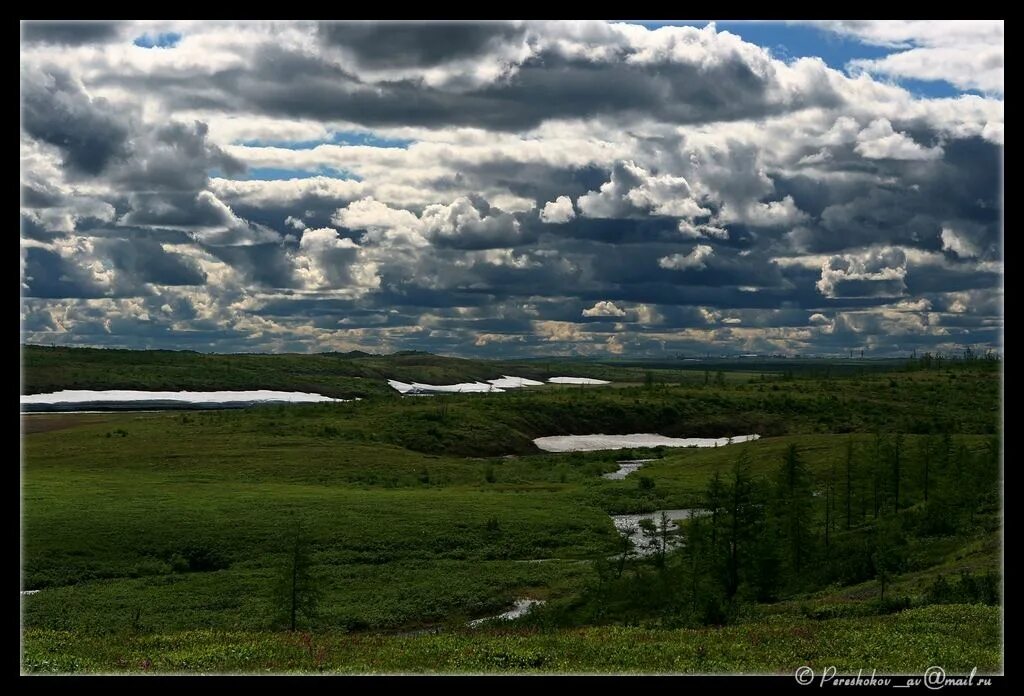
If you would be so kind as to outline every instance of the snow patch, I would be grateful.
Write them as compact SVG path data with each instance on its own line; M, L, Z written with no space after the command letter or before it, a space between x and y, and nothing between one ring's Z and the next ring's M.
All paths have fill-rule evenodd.
M499 379L486 380L491 384L500 388L519 388L531 386L540 386L545 383L538 381L525 378L504 375Z
M549 383L558 384L572 384L595 385L603 385L610 384L609 381L590 378L572 377L553 377L548 380Z
M448 385L434 385L422 383L406 383L392 379L388 379L388 384L394 389L403 394L420 395L431 393L501 393L508 389L521 388L531 386L541 386L545 383L526 378L504 375L500 378L492 379L482 382L463 383Z
M260 403L312 403L349 401L310 393L266 390L244 391L176 391L100 390L63 390L57 392L21 396L21 406L36 410L77 405L101 405L114 406L123 404L176 406L199 405L210 407L242 406Z
M420 394L428 392L441 393L501 393L505 390L492 384L481 382L463 383L448 385L434 385L419 383L406 383L389 379L388 382L390 386L403 394Z

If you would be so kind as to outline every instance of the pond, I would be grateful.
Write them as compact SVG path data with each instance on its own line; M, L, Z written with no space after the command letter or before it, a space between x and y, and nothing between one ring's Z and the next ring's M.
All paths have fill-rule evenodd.
M607 435L603 434L556 436L541 437L532 440L539 449L550 452L596 451L644 447L719 447L759 439L757 434L717 438L675 438L649 433L638 433L623 435Z
M656 554L660 543L660 534L656 534L654 540L645 534L640 522L647 520L652 522L657 533L662 530L662 512L668 519L667 532L675 532L678 528L676 522L690 518L702 511L691 509L670 509L656 511L651 513L614 515L610 516L617 530L632 542L634 555L643 556L650 556ZM671 549L682 545L682 539L677 535L668 535L667 540L667 547Z

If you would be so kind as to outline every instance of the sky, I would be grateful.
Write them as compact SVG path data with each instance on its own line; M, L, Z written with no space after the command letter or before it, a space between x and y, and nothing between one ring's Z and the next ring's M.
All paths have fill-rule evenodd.
M885 356L1000 348L1003 324L1002 168L1003 154L1003 21L596 21L510 22L23 22L21 44L21 334L23 343L231 352L422 351L474 357L584 356L629 358L740 354Z

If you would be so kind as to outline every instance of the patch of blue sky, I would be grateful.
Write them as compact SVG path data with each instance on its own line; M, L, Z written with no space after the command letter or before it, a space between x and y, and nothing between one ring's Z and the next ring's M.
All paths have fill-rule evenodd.
M714 22L718 31L726 31L739 36L746 41L768 49L774 57L787 62L804 57L819 57L830 67L847 72L847 63L859 59L877 59L901 50L863 43L854 37L846 36L805 24L791 24L781 21L749 21L723 20ZM931 98L957 96L964 93L977 93L976 91L962 90L947 82L939 80L929 81L875 76L876 78L896 84L921 97ZM664 26L691 26L702 28L709 24L709 20L629 20L629 23L639 24L654 29Z
M345 169L330 167L319 167L315 169L300 169L269 167L250 167L245 173L231 178L235 180L261 180L266 181L313 178L321 176L338 179L362 181L362 177ZM218 168L209 170L209 177L214 178L224 178L224 173Z
M414 141L410 139L388 138L379 136L371 132L353 131L340 131L331 133L329 137L325 139L294 141L288 141L253 139L242 141L237 144L250 147L274 147L295 150L308 150L324 144L343 145L357 145L381 148L407 149Z
M890 79L883 75L876 75L875 79L892 81L916 96L931 98L953 98L968 95L985 96L983 92L975 89L961 89L945 81L938 80L932 81L907 78Z
M173 48L180 42L182 35L176 32L165 32L154 35L146 34L136 38L133 43L137 46L144 48Z

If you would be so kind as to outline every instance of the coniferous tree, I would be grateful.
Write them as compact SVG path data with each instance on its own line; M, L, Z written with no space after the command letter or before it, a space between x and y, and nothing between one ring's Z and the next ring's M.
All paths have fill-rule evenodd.
M851 512L852 504L852 479L853 457L854 453L852 436L847 439L845 466L846 516L846 529L849 530L852 525L852 516Z
M295 521L287 533L286 558L281 568L276 590L280 621L292 631L296 630L301 620L311 625L315 620L319 601L319 590L315 577L312 572L312 561L310 553L310 543L300 522Z
M785 458L776 476L775 495L775 515L782 541L786 549L786 556L789 567L793 574L798 577L809 554L811 542L812 498L811 478L808 470L801 458L795 445L790 445L786 453Z
M892 465L892 475L894 494L894 510L898 513L900 506L901 461L902 452L903 436L901 433L897 433L893 444L891 461Z
M725 580L725 594L729 602L733 600L739 588L743 572L742 566L747 555L747 545L754 535L757 511L754 496L754 485L750 472L750 463L749 450L744 447L735 463L731 475L729 484L725 532L727 536L726 543L727 558Z

